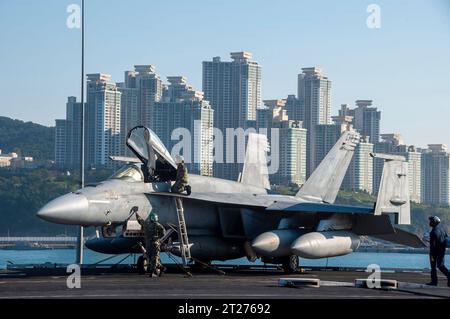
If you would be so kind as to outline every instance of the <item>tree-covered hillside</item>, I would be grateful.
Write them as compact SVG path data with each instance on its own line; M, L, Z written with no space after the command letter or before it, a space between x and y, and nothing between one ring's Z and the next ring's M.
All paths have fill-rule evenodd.
M24 122L19 120L15 120L5 117L0 117L0 148L3 153L15 152L23 156L31 156L38 160L54 160L54 127L48 127L30 122Z
M60 225L43 221L36 216L37 211L52 199L75 190L79 188L79 177L74 175L68 176L63 172L45 169L13 171L6 169L0 169L0 236L5 236L9 233L12 236L39 235L56 235L66 233L74 236L77 232L77 227ZM97 182L106 178L112 172L108 171L89 171L86 175L87 182Z

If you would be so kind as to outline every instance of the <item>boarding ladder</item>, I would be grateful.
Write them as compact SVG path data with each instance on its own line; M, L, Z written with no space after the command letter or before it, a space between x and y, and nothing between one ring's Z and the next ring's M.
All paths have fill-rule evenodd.
M187 268L187 265L192 259L190 251L190 246L189 242L184 214L184 210L183 206L182 199L178 197L175 197L175 202L177 214L178 222L178 232L180 244L180 249L183 266Z

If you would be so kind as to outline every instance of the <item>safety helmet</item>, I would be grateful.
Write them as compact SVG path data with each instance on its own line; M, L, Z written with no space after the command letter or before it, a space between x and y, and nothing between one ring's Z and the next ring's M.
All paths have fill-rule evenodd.
M150 212L150 220L153 222L158 222L159 219L157 214L152 212L151 214Z
M180 164L180 163L184 162L184 157L180 155L176 155L175 158L175 160L176 164Z
M431 221L435 223L435 224L439 224L441 221L439 217L437 216L430 216L429 219Z

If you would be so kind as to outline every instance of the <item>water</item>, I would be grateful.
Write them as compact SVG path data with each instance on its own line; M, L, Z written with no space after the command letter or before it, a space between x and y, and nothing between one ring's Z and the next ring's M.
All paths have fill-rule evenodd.
M387 253L361 252L355 252L353 254L325 259L311 260L301 259L301 266L309 266L350 267L366 267L370 264L377 264L382 268L422 269L429 268L429 258L427 254ZM69 264L74 262L75 258L75 250L69 249L57 249L53 250L0 250L0 269L5 269L8 261L18 264L56 263ZM127 255L109 255L101 254L85 249L84 262L88 264L96 263L108 257L113 257L103 263L116 263L125 258L124 263L134 263L138 256L134 255L127 257ZM236 260L224 262L214 262L218 264L228 263L226 264L255 265L263 265L259 260L254 263L248 262L246 258L242 258ZM161 259L163 263L173 263L173 261L167 254L161 254Z

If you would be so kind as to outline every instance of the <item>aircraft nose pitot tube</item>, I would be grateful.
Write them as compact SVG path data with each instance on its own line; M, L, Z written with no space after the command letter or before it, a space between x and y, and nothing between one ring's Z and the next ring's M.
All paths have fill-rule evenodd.
M303 233L304 231L284 229L285 230L275 230L263 233L258 236L254 239L252 243L252 247L256 253L263 256L276 257L285 256L290 255L291 249L291 243Z
M326 231L322 232L313 232L302 235L291 244L291 252L298 256L309 259L315 259L331 257L349 254L358 248L360 244L360 237L349 231Z

